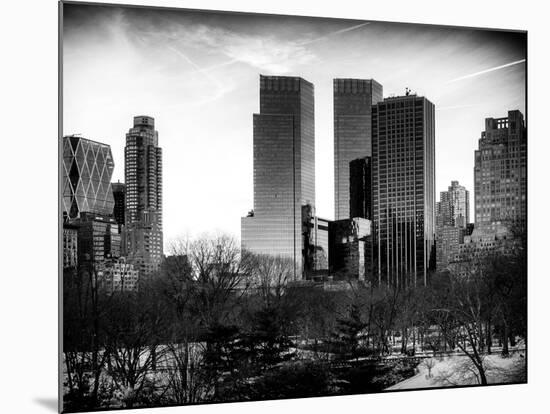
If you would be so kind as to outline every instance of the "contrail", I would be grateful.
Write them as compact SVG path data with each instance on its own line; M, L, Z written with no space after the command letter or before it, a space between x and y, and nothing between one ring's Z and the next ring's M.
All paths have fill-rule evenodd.
M445 83L451 83L470 78L482 75L491 72L498 70L515 65L523 63L527 60L526 59L523 59L516 61L488 69L471 74L459 77L451 80Z
M365 22L360 24L332 32L324 36L317 38L296 43L296 44L300 46L305 45L324 40L334 35L335 35L351 31L367 25L371 23L369 22Z

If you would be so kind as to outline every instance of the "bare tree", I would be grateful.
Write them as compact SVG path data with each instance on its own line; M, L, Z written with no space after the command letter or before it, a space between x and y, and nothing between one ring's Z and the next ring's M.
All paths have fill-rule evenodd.
M285 293L289 282L293 280L294 264L292 259L283 257L264 254L255 254L248 252L242 253L245 258L250 275L250 288L259 294L265 306L270 306L275 302L279 302Z

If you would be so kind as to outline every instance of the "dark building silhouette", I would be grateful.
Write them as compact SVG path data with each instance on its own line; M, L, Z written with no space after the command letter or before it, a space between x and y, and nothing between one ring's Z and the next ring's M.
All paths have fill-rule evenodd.
M383 88L376 80L352 79L334 79L333 83L334 115L334 165L335 199L335 220L355 217L349 213L350 203L350 169L349 163L355 159L371 156L372 152L371 121L371 106L382 100L383 96Z
M158 133L154 127L154 118L147 116L135 116L133 126L126 135L125 160L126 207L125 212L126 234L126 246L129 263L134 265L141 275L148 275L159 269L163 253L162 210L162 151L158 144Z
M116 221L119 225L119 230L125 223L125 199L126 187L124 183L116 182L118 183L112 183L112 188L114 200L114 204L113 215Z
M276 255L291 258L295 264L295 279L301 279L303 271L302 206L309 205L315 208L315 151L314 128L314 88L311 83L299 77L267 76L260 75L260 112L253 117L254 208L250 215L241 219L241 240L243 249L256 253Z
M350 202L349 213L351 218L358 217L372 220L372 157L365 157L351 161L349 165L349 198Z
M387 98L372 107L372 137L373 217L374 223L378 282L400 287L427 283L429 270L435 267L435 250L434 246L435 226L435 180L434 105L426 98L407 94L406 96Z

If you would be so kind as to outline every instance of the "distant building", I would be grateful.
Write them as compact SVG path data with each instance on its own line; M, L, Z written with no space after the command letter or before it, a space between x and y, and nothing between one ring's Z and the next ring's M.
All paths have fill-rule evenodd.
M458 274L466 274L471 266L468 264L481 260L491 254L501 254L506 255L514 253L517 249L521 247L521 242L505 225L497 225L495 226L486 226L479 228L474 228L471 234L464 237L463 243L458 246L458 250L454 258L451 259L448 268Z
M95 271L103 271L107 260L117 258L121 256L121 241L117 223L111 216L97 214L86 212L81 212L80 218L72 222L78 226L78 259L79 269L90 272Z
M356 159L371 156L372 152L371 119L372 106L383 99L383 88L376 80L352 79L334 79L333 83L334 115L334 163L335 201L335 219L339 220L354 217L350 212L350 162Z
M125 160L126 207L125 212L125 234L128 260L144 275L148 275L159 269L163 254L162 205L162 151L158 144L158 133L154 127L154 118L147 116L135 116L133 126L126 135Z
M363 158L355 159L349 163L349 192L350 206L349 213L351 218L359 217L372 220L372 157L365 157Z
M328 276L329 262L328 264L329 246L329 221L325 219L317 217L310 204L302 207L302 237L304 245L302 255L304 259L304 264L303 275L304 279L323 278Z
M452 181L447 191L440 192L440 200L436 205L436 266L439 271L446 268L456 255L458 253L459 245L463 243L465 235L470 234L466 230L469 223L469 193L464 186L459 185L458 181Z
M63 225L63 269L72 268L76 269L78 264L78 226L65 222Z
M257 253L291 258L294 262L294 279L301 279L303 271L302 206L309 205L315 208L315 151L314 128L314 86L300 77L260 76L260 113L253 115L254 212L241 219L241 237L242 249Z
M435 267L435 152L434 105L426 98L407 94L406 96L387 98L372 107L373 208L378 282L398 286L414 286L427 283L428 272Z
M476 228L512 223L525 226L527 215L527 134L523 117L519 110L508 111L508 116L504 118L485 118L485 131L483 131L479 140L479 148L475 152L475 166L474 170L475 190L475 222Z
M137 291L139 286L139 271L131 264L126 262L125 258L119 258L119 259L107 261L103 271L101 281L103 290L110 294L118 292L130 292Z
M439 270L444 270L448 268L449 264L453 263L457 258L466 236L470 235L473 229L469 226L465 228L447 225L442 226L438 226L436 236L436 268Z
M111 179L114 167L112 153L109 145L83 138L75 135L63 137L62 198L63 214L66 219L72 219L80 217L80 212L89 212L107 215L112 214L114 202L111 186Z
M330 273L336 280L349 279L354 279L364 281L372 279L372 274L369 274L369 270L372 269L371 239L372 231L372 221L361 218L354 218L350 219L338 220L329 223L329 263Z
M452 226L464 228L469 224L469 193L464 186L459 185L458 181L452 181L447 191L440 192L440 200L436 206L436 224L440 226Z
M133 265L140 273L140 275L149 276L160 269L163 258L163 248L162 231L160 227L159 220L154 211L143 211L141 214L141 220L128 224L125 232L126 250L128 262Z

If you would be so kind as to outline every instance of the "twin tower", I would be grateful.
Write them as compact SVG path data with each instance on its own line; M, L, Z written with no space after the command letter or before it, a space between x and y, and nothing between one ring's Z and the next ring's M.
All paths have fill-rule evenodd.
M357 275L397 284L425 282L434 240L435 166L434 143L434 105L425 98L411 95L383 99L383 87L374 80L350 79L334 79L334 182L335 222L315 218L315 154L314 85L300 77L260 76L260 111L253 116L253 156L254 208L241 222L241 238L243 250L293 259L295 280L308 279L308 245L313 240L315 252L324 251L329 256L329 228L331 223L358 218L370 221L369 242L371 275ZM317 261L315 266L329 269L330 264ZM357 165L362 172L357 182ZM309 236L308 228L313 228L314 237Z

